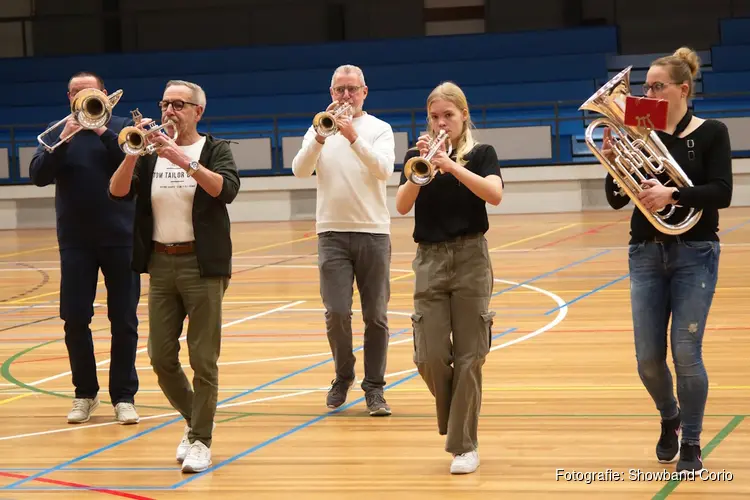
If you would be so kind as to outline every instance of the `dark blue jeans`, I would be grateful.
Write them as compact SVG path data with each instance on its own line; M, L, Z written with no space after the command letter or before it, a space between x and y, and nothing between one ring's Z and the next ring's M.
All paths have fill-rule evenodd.
M682 414L682 442L699 444L708 390L708 377L702 359L702 345L707 319L716 287L720 252L719 241L681 241L668 243L652 242L630 245L629 258L631 297L635 347L639 375L662 417L666 419L677 416L678 404L674 395L672 375L666 363L668 330L677 382L677 396ZM669 325L670 315L672 320L670 330Z
M139 384L135 365L138 337L138 325L137 310L140 294L140 276L131 270L132 247L94 247L90 248L64 248L60 250L61 264L60 315L64 322L65 340L68 352L76 398L93 398L98 394L99 388L92 335L90 325L94 312L93 305L96 294L99 269L103 273L107 294L107 308L111 329L111 341L109 375L109 394L113 405L120 402L133 403Z

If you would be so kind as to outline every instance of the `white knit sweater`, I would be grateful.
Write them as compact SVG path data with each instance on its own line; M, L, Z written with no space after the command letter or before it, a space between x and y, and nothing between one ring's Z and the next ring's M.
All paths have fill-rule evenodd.
M395 141L391 125L367 113L353 119L353 125L359 137L353 144L339 133L326 139L325 144L320 144L312 127L305 134L301 148L293 160L292 167L294 175L298 177L310 177L315 171L317 180L316 219L316 233L328 231L377 233L390 234L390 214L387 207L386 182L394 172L395 152Z

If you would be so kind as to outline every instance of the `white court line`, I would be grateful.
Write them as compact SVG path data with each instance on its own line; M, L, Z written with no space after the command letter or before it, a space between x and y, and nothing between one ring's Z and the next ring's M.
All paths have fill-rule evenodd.
M541 293L551 298L557 303L559 308L556 317L548 324L528 334L513 340L495 346L490 349L491 352L532 338L553 328L565 318L568 311L568 307L563 299L552 292L533 286L496 278L495 281L530 289ZM30 433L0 437L0 441L2 441L74 431L119 424L114 421L98 424L84 425ZM327 387L319 389L298 391L289 393L222 405L218 405L217 409L241 406L274 400L283 399L310 394L329 389ZM174 412L140 418L142 421L176 416L180 413ZM384 376L389 378L414 372L416 367L408 370L388 374ZM403 339L390 344L397 344L404 343L412 339ZM393 269L398 272L403 270Z
M243 301L222 301L223 305L259 305L280 304L284 304L288 302L287 300L247 300ZM22 309L47 308L59 308L59 301L55 300L44 304L36 304L26 305L24 304L0 306L0 309ZM148 300L141 300L139 303L139 307L148 307ZM94 302L92 306L96 308L104 306L104 304Z
M265 358L226 362L218 362L217 366L228 366L250 364L254 364L268 362L283 361L316 357L331 356L330 350L325 352L297 355L292 355L283 357ZM292 312L324 312L324 309L311 309L297 308ZM387 314L392 315L411 316L410 313L395 311L387 311ZM408 339L389 342L389 345L395 345L412 339L410 335ZM136 370L151 370L151 366L136 367ZM105 371L108 369L100 368L96 371ZM353 312L362 312L358 309L352 309Z
M296 302L291 302L283 306L278 307L259 313L254 314L222 325L222 328L224 328L271 314L303 303L306 301L294 301ZM56 375L35 381L26 385L34 386L61 378L71 374L72 372L68 371ZM112 360L111 359L106 359L96 363L97 367L108 363ZM147 348L142 348L136 351L136 355L147 351ZM178 339L183 341L186 337L186 336L185 334Z

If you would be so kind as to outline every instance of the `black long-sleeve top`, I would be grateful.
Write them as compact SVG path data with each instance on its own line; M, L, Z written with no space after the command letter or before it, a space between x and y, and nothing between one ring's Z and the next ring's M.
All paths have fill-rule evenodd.
M60 248L98 246L104 247L121 246L132 246L135 203L117 203L108 197L110 178L125 156L118 144L118 134L126 126L132 125L132 118L112 116L104 133L100 137L93 130L82 130L67 142L62 144L52 154L40 145L32 158L29 171L32 182L39 187L54 183L58 242ZM44 139L51 144L57 142L63 130L62 124Z
M667 222L672 223L684 218L687 209L691 207L704 212L694 227L680 236L682 240L695 241L718 240L719 220L719 209L728 207L731 202L733 187L731 148L728 130L725 124L717 120L708 119L689 134L682 138L661 131L656 132L673 157L693 183L693 187L679 188L680 196L677 209ZM631 217L630 244L666 237L653 226L636 206ZM614 209L621 209L630 202L629 196L618 194L619 188L615 185L613 177L608 173L605 182L606 196L609 203ZM685 118L689 120L691 116L689 112Z

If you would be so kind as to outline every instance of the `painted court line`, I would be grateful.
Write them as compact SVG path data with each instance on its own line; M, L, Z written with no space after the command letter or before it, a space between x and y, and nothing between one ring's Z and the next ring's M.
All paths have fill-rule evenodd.
M147 430L125 439L110 444L98 450L93 451L68 461L50 469L47 469L24 480L17 481L0 489L12 489L33 479L61 469L85 459L96 454L137 438L143 435L154 431L180 420L181 417L161 424L151 429ZM511 345L522 341L537 335L555 326L565 315L567 311L567 307L560 307L558 317L546 326L539 330L508 343L493 347L492 350L496 350L506 345ZM282 377L279 381L286 379L328 361L325 361ZM564 301L558 297L554 300L560 305L564 305ZM277 381L273 381L259 387L255 390L271 385ZM523 286L541 291L541 289L527 285L521 285ZM550 296L555 296L546 290L542 292ZM495 280L497 281L515 284L504 280ZM238 395L228 399L235 399L242 396ZM571 267L577 263L573 263L565 267ZM417 375L415 371L411 376Z
M4 486L0 487L0 490L18 489L17 487L28 482L65 468L71 465L141 437L183 420L181 415L176 418L167 421L123 439L118 440L99 448L37 473ZM225 399L219 402L220 405L224 405L228 402L249 394L261 389L308 371L332 361L332 358L320 362L290 373L252 389ZM362 349L363 345L354 350L356 351ZM394 333L392 336L398 335L400 333Z
M282 433L212 466L205 471L190 476L172 485L172 489L177 489L185 485L234 462L248 455L266 447L290 435L305 429L330 416L345 410L364 401L364 396L339 408L313 418ZM567 308L562 307L555 319L546 325L520 338L492 347L489 351L493 351L510 346L541 334L559 324L567 314ZM388 375L392 377L408 374L407 376L387 386L386 390L395 387L416 377L418 373L416 367ZM559 304L565 303L562 299L545 290L527 285L523 285L535 289L552 298ZM516 328L510 328L494 336L494 340L515 330ZM496 279L496 281L505 281Z
M296 301L259 313L257 313L225 324L221 327L224 328L255 319L304 303L306 301ZM51 381L70 375L70 370L62 373L42 379L30 383L27 385L34 386L39 385ZM109 358L96 363L97 368L110 362L112 358ZM135 352L139 354L147 351L147 348L142 348ZM181 341L187 339L185 334L178 339Z
M44 470L5 486L0 489L15 489L19 486L37 478L62 469L95 455L167 426L173 423L181 421L182 417L178 417L124 439L117 441L99 449L85 454L51 468ZM220 404L223 408L230 406L238 406L242 404L248 404L248 402L241 402L231 405L227 405L228 402L260 389L264 388L292 377L300 373L331 362L333 358L329 358L318 363L289 374L278 379L223 400ZM559 323L566 315L568 309L561 309L556 319L544 327L521 338L505 344L510 345L540 334ZM301 391L301 393L290 393L260 399L265 400L286 398L309 393L315 391ZM537 290L553 298L557 304L563 303L562 299L544 290L528 285L521 285L525 287ZM504 344L492 347L491 351L502 348ZM409 378L416 375L416 369L412 369ZM496 279L495 281L516 284L504 280ZM355 351L360 350L364 346L360 346ZM497 335L504 335L507 331ZM409 329L404 329L401 333Z

